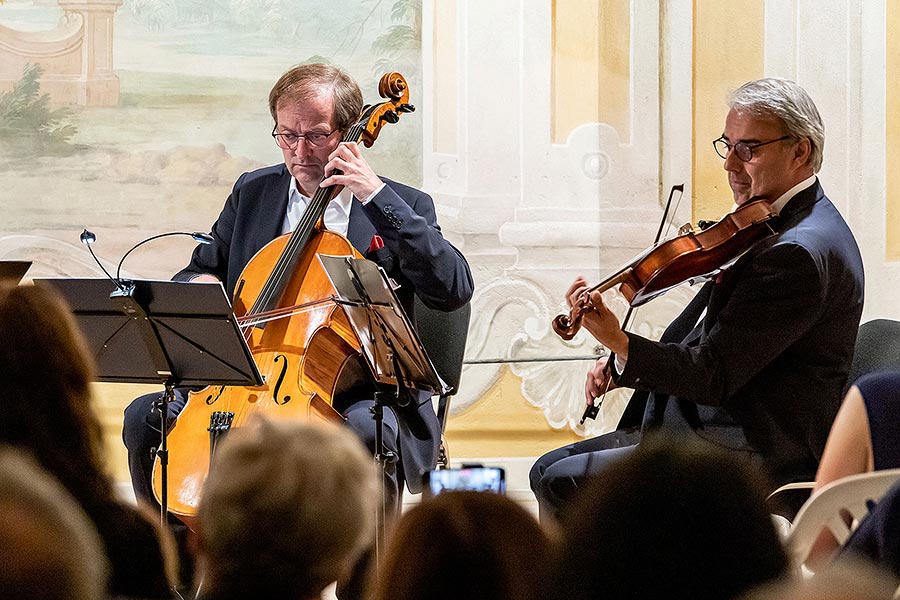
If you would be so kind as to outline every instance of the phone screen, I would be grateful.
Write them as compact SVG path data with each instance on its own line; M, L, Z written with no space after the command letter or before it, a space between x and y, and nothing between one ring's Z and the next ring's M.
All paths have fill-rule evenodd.
M448 490L486 491L501 494L505 494L505 474L503 469L498 467L464 467L466 468L434 470L425 473L423 491L426 496L433 496Z

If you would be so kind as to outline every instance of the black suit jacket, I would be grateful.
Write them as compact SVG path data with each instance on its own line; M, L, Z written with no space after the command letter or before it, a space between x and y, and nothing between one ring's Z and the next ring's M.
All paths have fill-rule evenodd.
M686 431L729 450L741 453L762 466L774 485L813 477L832 422L841 401L841 390L847 378L862 310L864 281L862 260L853 234L817 182L791 199L782 210L773 235L759 242L727 269L717 283L708 283L657 343L629 333L629 355L624 369L616 383L643 391L629 401L637 403L626 413L632 420L642 400L648 398L643 418L644 430L661 429Z
M377 261L400 286L396 293L411 319L415 320L413 296L418 295L427 306L448 311L464 305L471 297L474 287L470 270L464 256L440 235L432 198L421 191L383 178L386 186L364 206L354 200L351 209L347 237L356 249L365 255L375 233L383 239L385 250L380 251ZM286 212L291 175L283 164L243 174L236 182L232 192L211 231L215 243L197 246L187 267L174 276L175 280L188 280L197 275L207 273L215 275L222 280L229 296L233 296L235 287L244 268L261 248L280 235ZM400 453L409 488L414 492L419 490L421 473L433 467L436 460L440 437L440 429L428 394L423 392L398 411L400 419Z

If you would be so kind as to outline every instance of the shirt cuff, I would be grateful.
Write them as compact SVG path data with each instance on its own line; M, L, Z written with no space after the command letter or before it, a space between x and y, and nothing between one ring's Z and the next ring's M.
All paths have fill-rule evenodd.
M613 365L617 376L621 376L625 368L626 360L621 358L619 355L615 355Z
M364 206L372 200L376 195L382 191L386 184L382 182L382 184L377 188L374 191L370 196L365 199L359 199L362 205Z

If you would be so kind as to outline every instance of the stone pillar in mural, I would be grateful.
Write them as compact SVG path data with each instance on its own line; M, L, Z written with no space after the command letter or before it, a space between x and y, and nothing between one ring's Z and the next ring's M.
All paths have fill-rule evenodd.
M27 64L38 64L42 67L41 91L49 94L53 105L103 106L116 106L119 99L119 81L113 71L113 26L114 16L123 0L59 0L58 4L64 12L62 20L53 31L22 32L0 25L0 92L9 89L20 79Z
M114 106L118 104L119 94L119 81L113 71L113 27L114 15L118 8L122 4L122 0L59 0L58 4L67 14L80 14L84 22L83 29L84 33L80 51L81 64L80 75L74 80L75 103L84 106Z

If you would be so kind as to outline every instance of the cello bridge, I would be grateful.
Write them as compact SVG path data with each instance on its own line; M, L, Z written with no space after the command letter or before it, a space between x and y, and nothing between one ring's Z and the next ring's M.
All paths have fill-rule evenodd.
M210 463L212 461L217 445L224 437L227 432L230 431L234 416L234 412L226 411L216 411L211 413L210 420L210 424L208 428L210 435Z

